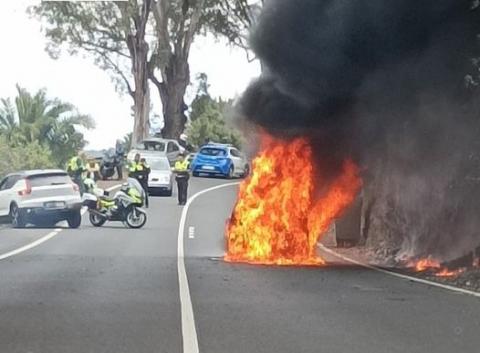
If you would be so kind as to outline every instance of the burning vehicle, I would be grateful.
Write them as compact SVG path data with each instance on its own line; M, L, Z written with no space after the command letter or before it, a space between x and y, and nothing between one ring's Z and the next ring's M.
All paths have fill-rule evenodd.
M246 91L238 104L239 119L261 132L261 143L249 177L240 187L239 198L226 230L227 246L225 260L269 264L322 264L316 253L316 244L331 223L346 211L362 188L364 197L362 209L363 228L359 230L367 246L388 248L389 256L402 266L409 263L411 268L424 265L440 274L450 275L450 270L442 267L439 263L464 255L480 243L479 234L480 184L471 180L480 180L478 133L480 129L477 104L478 68L478 2L455 0L349 1L268 1L251 35L251 46L263 65L263 73Z

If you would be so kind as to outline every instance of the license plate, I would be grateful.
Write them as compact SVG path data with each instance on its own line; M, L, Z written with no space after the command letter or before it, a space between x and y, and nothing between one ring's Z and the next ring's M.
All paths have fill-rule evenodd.
M54 201L52 202L46 202L45 204L45 208L50 209L61 209L65 208L65 202L58 201Z
M158 178L154 178L150 181L154 182L158 182L160 180Z
M209 170L213 170L216 169L212 166L203 166L202 169Z

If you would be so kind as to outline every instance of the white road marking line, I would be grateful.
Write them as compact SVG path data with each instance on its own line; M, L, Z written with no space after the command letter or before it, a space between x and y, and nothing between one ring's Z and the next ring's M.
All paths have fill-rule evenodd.
M199 353L198 341L191 298L189 288L188 280L185 267L184 250L184 236L186 219L189 207L196 198L208 192L219 189L240 184L240 182L234 182L220 185L205 189L195 194L191 197L188 200L182 211L179 227L178 236L177 261L181 309L182 336L184 353Z
M52 231L46 235L26 245L8 252L0 255L0 260L3 260L19 254L38 246L54 237L64 230L61 228L57 228ZM105 190L110 191L117 189L122 185L116 185ZM82 217L86 213L87 209L83 208L81 211Z
M63 229L57 228L49 233L45 236L35 241L24 246L6 253L0 255L0 260L3 260L13 256L21 253L35 247L52 238L58 234Z
M188 230L189 237L190 239L194 239L195 237L195 228L194 226L190 226Z
M392 276L415 282L416 282L452 291L463 294L465 294L480 298L480 293L444 284L402 274L391 271L386 270L378 267L363 263L340 254L330 249L319 243L319 247L324 251L336 257L344 260L353 264L375 271Z

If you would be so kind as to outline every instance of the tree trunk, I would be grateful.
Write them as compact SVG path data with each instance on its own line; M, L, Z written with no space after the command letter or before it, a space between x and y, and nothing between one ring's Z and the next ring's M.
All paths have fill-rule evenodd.
M135 87L133 91L129 86L129 91L134 101L134 127L132 137L132 145L134 145L148 136L150 127L149 120L150 106L149 75L148 62L149 46L146 40L146 28L151 8L151 0L145 0L132 18L128 12L124 14L125 18L132 20L136 30L127 35L127 45L129 50L132 63L132 72L134 79Z
M133 50L134 55L132 56L133 72L135 83L135 89L133 93L134 105L134 127L132 139L132 144L134 145L149 135L149 126L150 98L148 72L147 66L148 60L148 45L143 38L137 38L132 38Z
M159 87L161 100L162 100L164 120L164 126L162 130L162 137L167 138L178 139L181 134L183 133L187 119L185 112L188 108L184 101L184 97L188 85L190 81L189 65L186 59L184 59L173 54L170 59L170 64L167 68L166 73L166 79L163 85Z
M134 128L132 138L132 146L136 145L137 143L141 141L149 135L149 121L150 99L150 94L148 86L146 90L135 89L134 108Z

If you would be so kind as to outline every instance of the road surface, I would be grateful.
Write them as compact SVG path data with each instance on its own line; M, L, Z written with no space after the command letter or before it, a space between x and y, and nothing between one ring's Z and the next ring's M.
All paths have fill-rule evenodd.
M50 229L32 229L18 230L0 227L0 254L8 253L50 235L48 239L39 245L0 261L0 352L13 353L77 353L98 352L193 353L198 349L202 353L304 353L449 352L480 352L480 299L404 280L363 268L349 266L335 261L325 268L284 268L228 264L220 260L223 253L223 228L235 201L236 185L230 185L215 189L210 188L233 181L193 178L190 188L190 197L203 190L190 204L184 215L184 258L178 258L179 227L183 208L177 205L175 198L152 198L148 223L144 229L134 232L114 223L101 228L93 228L85 218L80 230L65 229L52 235ZM187 289L181 279L183 263L188 280ZM189 317L189 307L194 317Z

